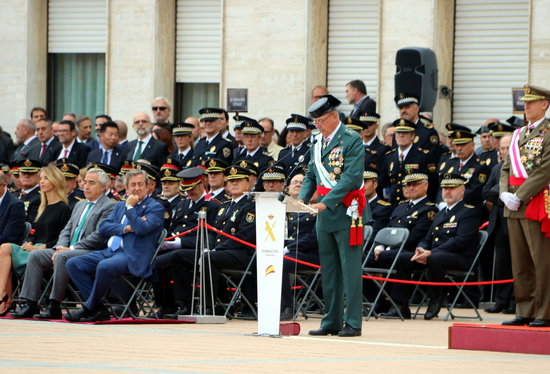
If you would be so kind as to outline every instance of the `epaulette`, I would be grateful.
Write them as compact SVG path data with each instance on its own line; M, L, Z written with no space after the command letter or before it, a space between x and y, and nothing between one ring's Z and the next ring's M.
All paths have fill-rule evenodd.
M230 143L231 143L233 142L229 139L224 137L222 137L222 139Z
M408 203L408 200L404 200L399 202L398 201L398 205L405 204L403 203Z
M391 153L397 150L398 149L394 148L386 152L386 155Z
M434 127L432 123L426 123L422 122L425 128L431 129L435 128Z
M428 206L436 206L436 204L432 202L426 202L425 205Z
M391 206L391 203L388 202L381 199L377 200L377 203L384 206Z
M422 148L419 148L417 149L425 154L427 154L431 151Z
M346 127L345 130L346 133L351 134L356 134L356 131Z
M464 204L464 207L471 209L472 209L476 208L472 205L468 204Z

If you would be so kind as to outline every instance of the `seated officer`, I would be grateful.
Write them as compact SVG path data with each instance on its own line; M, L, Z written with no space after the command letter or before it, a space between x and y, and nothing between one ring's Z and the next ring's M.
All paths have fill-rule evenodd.
M233 159L233 146L231 140L224 138L221 132L220 133L222 123L223 109L219 108L202 108L199 112L201 116L200 118L201 128L204 124L204 132L206 136L200 139L196 144L193 154L193 158L192 162L193 166L200 166L204 160L211 158L223 159L227 163L231 163Z
M415 136L415 132L417 128L416 124L406 119L398 119L392 123L396 130L395 139L397 147L387 153L385 159L387 172L379 178L379 182L384 189L384 197L395 206L404 200L402 188L402 182L407 170L412 169L419 169L426 170L431 174L435 172L435 164L429 158L428 151L417 148L414 143Z
M319 260L316 229L315 230L316 217L309 213L287 213L287 238L285 241L284 255L302 261L315 264L319 264ZM313 269L312 267L289 260L285 258L283 264L281 307L281 320L288 320L292 318L294 309L290 275L298 270L309 270ZM298 197L304 177L304 169L299 172L294 174L288 186L288 194L295 199Z
M169 156L160 169L160 177L162 188L162 193L160 198L167 201L170 205L171 212L170 216L173 217L179 202L183 199L180 193L179 186L180 188L180 179L177 175L181 169L181 164Z
M39 173L38 173L43 165L40 161L29 159L21 159L17 164L20 176L20 181L21 189L18 197L24 204L26 216L26 221L31 223L35 222L36 217L40 203L39 184Z
M225 186L224 171L229 165L222 160L216 159L210 159L205 161L203 167L206 167L206 172L207 177L208 185L210 189L208 193L209 197L213 199L219 203L223 203L231 199L231 197L227 192Z
M282 166L278 165L274 165L269 167L268 167L262 176L263 187L266 192L282 192L285 185L286 177L286 173Z
M252 244L256 244L255 211L255 205L246 194L250 187L250 170L234 165L224 171L227 181L228 190L231 195L231 200L221 205L216 218L215 227L225 233ZM219 296L220 270L229 269L245 270L252 256L254 249L220 234L215 234L214 239L210 245L211 249L205 259L205 267L199 271L205 271L207 303L211 303L211 294L215 299ZM176 300L181 304L180 314L192 312L191 307L193 292L192 284L197 283L193 278L196 267L194 250L178 251L174 253L171 259L172 270L174 275L174 291ZM194 245L188 248L194 248Z
M198 224L198 214L202 211L206 211L206 222L213 225L219 206L218 202L207 195L205 191L204 170L202 167L194 167L185 169L177 174L178 180L181 180L181 190L187 194L188 198L181 200L175 209L172 217L170 229L168 230L169 236L173 236L195 228ZM155 262L155 267L159 275L159 280L153 284L156 304L160 308L156 315L160 318L164 318L167 314L176 313L176 308L173 293L173 289L170 283L172 279L169 267L171 264L173 253L180 251L191 251L195 253L196 242L197 238L197 230L182 236L177 237L172 240L164 242L161 249L164 252L158 256Z
M288 132L287 139L289 136L289 144L280 151L277 164L282 165L285 170L290 170L300 164L307 165L309 162L311 153L307 151L311 148L311 144L309 141L307 130L310 122L309 118L296 114L291 114L291 117L286 120L286 128Z
M245 151L240 154L235 161L235 164L242 160L245 160L254 163L260 173L268 167L271 161L273 163L273 157L269 156L267 150L259 144L264 131L264 129L256 120L241 116L242 124L243 143L245 147Z
M446 174L440 183L443 197L446 206L436 214L426 235L418 244L413 255L409 252L401 253L396 264L396 278L410 280L412 271L417 270L428 269L428 279L432 282L444 282L446 270L467 270L476 255L478 235L479 218L474 207L465 203L464 199L466 179L459 174ZM411 285L395 283L391 289L391 298L399 305L403 316L410 316L408 301L411 295ZM428 286L429 305L423 319L430 320L438 315L445 295L441 286Z
M373 233L366 248L370 248L374 239L379 230L387 226L392 211L392 207L390 203L381 199L377 194L376 190L378 185L377 178L378 180L378 174L376 169L372 168L368 168L363 174L365 195L371 211L372 219L370 222L365 223L373 227Z
M259 171L257 163L249 160L244 159L234 164L237 165L248 170L250 174L249 177L250 187L250 191L262 191L263 185L258 181Z
M80 171L77 165L68 163L68 159L63 158L56 161L56 166L62 171L66 181L67 189L68 204L71 210L72 211L77 202L85 199L83 191L78 187L77 181L77 177Z

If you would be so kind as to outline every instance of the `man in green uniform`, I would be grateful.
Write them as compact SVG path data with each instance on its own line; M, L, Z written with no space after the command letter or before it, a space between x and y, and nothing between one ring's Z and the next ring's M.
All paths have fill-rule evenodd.
M528 325L532 327L550 327L550 257L547 253L550 249L550 205L548 192L550 181L550 123L544 116L550 104L550 90L530 85L524 85L524 95L520 100L525 101L525 117L528 122L526 126L514 131L506 159L501 169L500 180L500 198L505 205L504 214L508 223L516 305L516 319L503 322L503 325Z
M360 136L340 122L337 109L341 101L330 95L324 95L309 108L309 112L321 134L317 135L308 168L298 199L308 202L316 190L319 197L318 202L310 206L318 210L318 216L316 225L322 274L323 291L326 313L322 321L320 329L310 331L309 335L336 335L346 337L361 335L362 319L362 271L361 266L362 216L366 203L363 188L364 149Z

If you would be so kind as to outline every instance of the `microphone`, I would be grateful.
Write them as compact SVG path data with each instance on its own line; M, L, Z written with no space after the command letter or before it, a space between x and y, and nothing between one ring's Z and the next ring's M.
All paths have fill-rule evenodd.
M308 146L309 147L306 152L298 157L298 162L291 171L288 175L289 177L293 174L303 161L308 153L310 153L313 148L313 144L314 145L318 142L318 138L316 136L314 139ZM283 188L283 191L279 193L278 200L281 202L283 202L285 198L285 193Z

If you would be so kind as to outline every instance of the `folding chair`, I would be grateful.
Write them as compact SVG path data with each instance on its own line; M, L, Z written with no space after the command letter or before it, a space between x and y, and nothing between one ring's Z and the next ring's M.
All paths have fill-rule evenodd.
M385 275L385 281L381 281L373 280L379 289L377 295L372 303L368 302L368 301L364 303L369 310L365 320L369 320L371 315L375 314L375 318L379 318L375 311L375 308L379 300L382 295L388 299L394 308L398 311L400 319L404 320L399 307L392 299L385 289L385 286L389 278L396 273L395 268L398 258L409 236L409 230L405 228L391 228L387 227L380 230L377 234L372 245L363 262L363 274L371 276L378 274ZM399 246L395 257L390 267L388 268L365 267L370 256L374 256L374 250L377 245L382 245L385 247L392 247Z
M449 318L456 319L454 318L476 319L483 320L478 310L477 306L464 291L464 285L457 286L457 292L451 305L446 308L448 308L448 312L444 319L446 322ZM468 270L466 271L448 271L446 274L446 278L453 283L466 283L470 277L475 277L476 275L475 270L477 266L480 255L485 243L488 238L488 232L481 230L479 233L479 239L477 247L477 252ZM468 316L455 316L452 312L459 299L460 295L462 295L466 301L474 310L476 314L476 317Z
M132 318L138 318L141 312L146 316L150 314L154 316L154 320L158 318L154 309L154 300L152 296L152 286L150 280L143 278L139 278L129 274L125 274L120 277L124 284L130 287L133 291L130 297L126 299L126 298L120 295L112 288L111 290L116 294L117 298L121 300L123 304L104 303L113 310L114 305L123 307L123 311L119 315L115 315L116 318L120 320L127 315ZM154 262L167 234L166 229L162 229L158 238L155 251L150 261L150 266L153 266ZM137 306L137 310L135 314L130 307L134 301Z
M246 296L242 291L242 286L247 277L254 276L254 273L252 267L255 263L256 259L256 253L255 250L245 270L227 269L220 269L221 276L225 279L230 289L235 290L229 302L225 306L224 316L231 319L230 312L239 299L245 303L250 309L255 319L257 319L257 314L256 307Z

